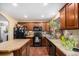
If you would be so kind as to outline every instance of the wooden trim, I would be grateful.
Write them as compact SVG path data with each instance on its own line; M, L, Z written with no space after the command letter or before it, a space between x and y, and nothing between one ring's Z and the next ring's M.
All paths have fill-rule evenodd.
M59 11L59 12L68 4L70 3L66 3Z

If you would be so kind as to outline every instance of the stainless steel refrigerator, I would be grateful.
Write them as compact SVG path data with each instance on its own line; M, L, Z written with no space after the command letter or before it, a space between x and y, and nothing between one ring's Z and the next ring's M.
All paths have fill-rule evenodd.
M1 42L7 41L8 37L7 39L8 36L8 33L6 31L6 27L2 26L0 26L0 42Z

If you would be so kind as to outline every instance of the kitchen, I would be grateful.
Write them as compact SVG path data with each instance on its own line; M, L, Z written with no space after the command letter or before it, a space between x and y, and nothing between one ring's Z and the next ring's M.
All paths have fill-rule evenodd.
M79 56L79 48L78 44L79 40L78 42L79 35L78 37L79 33L79 25L78 14L78 10L79 4L77 3L50 3L46 4L38 3L19 3L15 4L7 3L2 3L0 7L0 20L1 18L4 23L4 17L7 20L8 24L6 27L7 27L6 31L3 32L7 32L7 37L6 41L4 37L5 42L4 40L3 42L3 38L0 44L0 55L7 56ZM3 35L1 33L0 40ZM41 16L41 17L39 16L40 14ZM1 24L0 28L2 26ZM24 14L24 18L23 16ZM0 21L1 23L1 19Z

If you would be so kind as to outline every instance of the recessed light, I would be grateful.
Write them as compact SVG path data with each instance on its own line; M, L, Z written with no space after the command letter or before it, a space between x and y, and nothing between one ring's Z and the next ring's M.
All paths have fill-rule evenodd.
M13 6L17 7L19 5L16 3L12 3Z
M44 6L47 6L49 4L47 3L43 3Z
M44 18L44 15L41 15L42 18Z
M27 18L29 16L24 15L24 18Z

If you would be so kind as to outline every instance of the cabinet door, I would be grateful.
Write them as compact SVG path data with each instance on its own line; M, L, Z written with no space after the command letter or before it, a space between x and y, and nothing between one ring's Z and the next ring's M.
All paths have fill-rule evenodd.
M66 5L66 19L67 17L66 22L66 27L70 29L78 28L78 13L77 15L78 11L77 6L78 8L77 4L73 3Z
M56 47L56 56L66 56L61 50Z
M61 9L60 12L60 25L61 29L65 29L65 7Z
M43 47L47 47L48 46L48 42L46 38L44 36L42 39L42 45Z
M22 54L20 55L25 56L27 55L26 46L26 44L22 49L21 52Z
M48 31L49 31L49 23L47 21L45 24L45 30Z
M51 42L49 40L49 55L52 56L56 56L56 49L55 45Z

